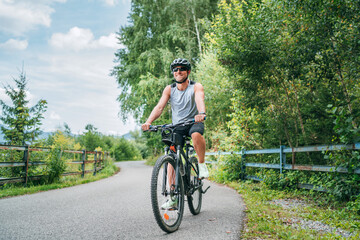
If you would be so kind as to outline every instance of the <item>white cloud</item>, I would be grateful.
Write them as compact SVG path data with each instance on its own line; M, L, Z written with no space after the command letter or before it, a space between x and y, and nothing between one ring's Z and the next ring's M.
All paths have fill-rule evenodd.
M53 120L60 120L61 118L58 114L53 111L50 113L50 119Z
M119 48L119 45L118 40L115 33L112 33L107 36L103 36L99 38L98 42L99 46L102 46L117 49L115 48Z
M54 2L65 2L63 1L49 1L51 0L43 1L28 1L22 0L18 1L8 0L0 0L0 31L13 34L17 36L21 35L26 32L34 28L39 25L47 27L51 26L51 15L55 10L49 6Z
M120 0L100 0L106 4L104 5L110 6L114 6L118 4ZM122 3L123 4L131 3L131 0L123 0L121 1Z
M0 43L0 48L8 50L25 50L28 46L28 42L29 41L25 40L10 39L4 43Z
M56 48L73 50L77 51L85 49L109 48L115 49L120 47L115 33L111 33L107 36L102 36L98 39L95 39L93 34L91 30L77 27L73 27L66 33L57 33L53 34L49 42L51 46Z
M50 45L57 48L66 48L74 50L81 50L86 48L90 45L94 38L93 33L88 29L83 29L76 27L74 27L69 30L69 32L65 34L61 33L57 33L53 34L50 40Z
M117 2L116 0L102 0L104 1L106 5L111 6L115 6Z

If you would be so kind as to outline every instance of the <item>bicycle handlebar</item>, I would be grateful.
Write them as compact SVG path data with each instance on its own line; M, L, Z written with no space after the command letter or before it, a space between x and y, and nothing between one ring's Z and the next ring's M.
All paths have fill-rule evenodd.
M159 129L164 128L168 128L166 127L173 128L180 126L187 126L192 124L195 123L195 119L190 119L192 120L183 121L185 122L180 122L176 124L172 124L171 122L171 124L159 125L151 125L149 126L149 130L146 130L152 132L157 132ZM206 120L206 117L203 119Z

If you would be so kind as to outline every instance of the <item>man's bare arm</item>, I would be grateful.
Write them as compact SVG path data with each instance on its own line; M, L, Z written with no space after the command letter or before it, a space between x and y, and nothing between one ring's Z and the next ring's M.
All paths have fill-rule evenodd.
M157 105L155 106L147 120L142 126L142 128L144 131L149 129L149 127L152 123L154 121L158 118L159 118L163 111L167 103L170 98L171 90L170 86L166 86L164 90L162 96L159 101Z
M194 90L195 96L195 102L199 113L205 113L205 97L204 90L203 86L199 83L196 83ZM195 116L195 120L196 122L200 122L204 120L205 119L205 115L204 114L200 114Z

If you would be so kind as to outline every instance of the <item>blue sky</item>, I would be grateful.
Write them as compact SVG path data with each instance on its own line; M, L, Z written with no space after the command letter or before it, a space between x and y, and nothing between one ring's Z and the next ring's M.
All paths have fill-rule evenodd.
M8 102L8 99L4 91L4 85L13 85L13 78L17 78L23 67L28 83L28 97L32 106L41 99L48 100L48 107L43 124L43 131L52 131L67 123L74 133L83 133L86 124L92 124L101 132L105 134L122 135L137 128L134 120L130 117L129 121L124 124L118 116L119 105L116 99L120 91L114 77L108 76L114 65L114 54L116 50L123 47L118 41L115 34L120 27L128 24L127 18L130 10L131 0L38 0L34 1L22 0L0 0L0 98Z

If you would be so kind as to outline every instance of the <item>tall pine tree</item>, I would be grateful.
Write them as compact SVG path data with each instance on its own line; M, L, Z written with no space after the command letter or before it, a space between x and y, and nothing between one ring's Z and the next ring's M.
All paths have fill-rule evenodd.
M5 86L4 87L6 95L10 98L12 105L7 105L4 100L0 100L0 105L2 108L2 113L0 120L2 123L1 130L7 143L14 145L22 145L33 142L38 137L41 132L40 127L42 125L41 121L43 118L43 114L46 110L47 106L46 100L41 99L33 107L28 107L29 101L26 99L27 95L26 88L27 82L25 74L23 70L20 74L18 79L13 79L16 85L15 88L9 85Z

